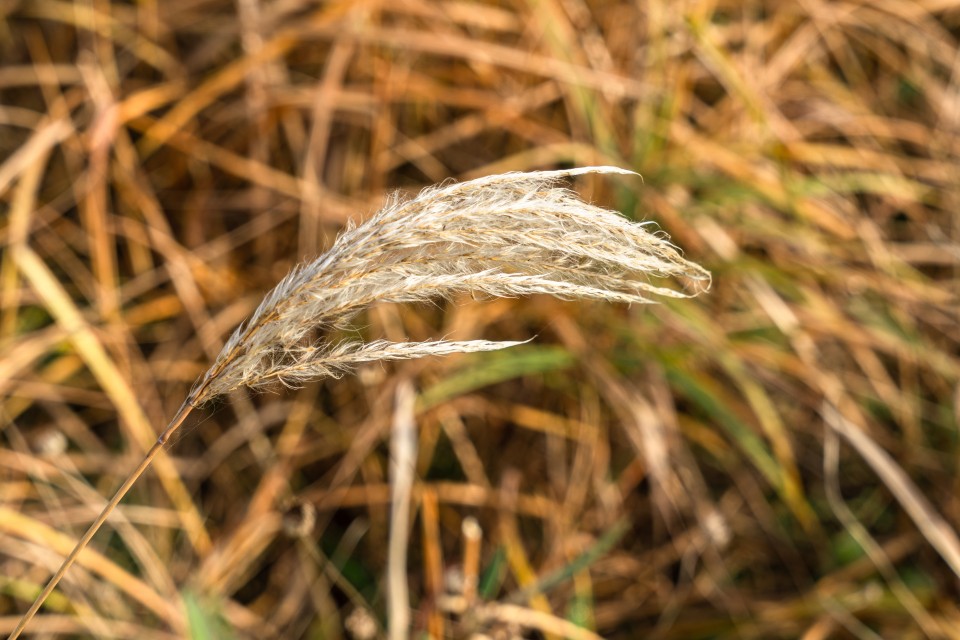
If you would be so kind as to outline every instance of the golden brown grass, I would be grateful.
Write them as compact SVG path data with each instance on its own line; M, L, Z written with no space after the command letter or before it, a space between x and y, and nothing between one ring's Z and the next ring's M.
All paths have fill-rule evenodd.
M391 490L387 441L403 379L415 385L417 439L407 560L411 628L445 637L516 635L687 638L955 637L960 624L952 532L960 525L958 493L958 154L955 65L958 3L624 3L605 0L544 0L533 3L140 2L30 0L0 7L0 521L0 632L8 632L123 476L132 469L233 330L292 265L326 250L350 218L375 210L387 192L497 173L604 164L637 170L645 184L583 177L572 186L587 199L658 224L716 279L710 296L643 307L574 304L546 298L381 306L360 317L359 338L537 341L503 352L359 368L358 377L277 394L231 394L141 480L114 518L31 626L31 631L70 637L356 637L364 626L386 632Z
M454 354L486 352L517 346L522 342L478 340L368 341L335 338L331 333L350 330L349 320L376 304L428 302L464 293L501 297L549 295L557 298L647 304L649 294L685 298L709 286L710 274L701 267L684 259L667 240L616 214L586 203L556 184L562 178L593 173L630 174L614 167L590 167L567 170L501 174L426 189L408 202L394 196L383 209L358 226L345 231L322 256L293 268L264 298L253 313L230 335L210 368L197 380L171 421L63 561L8 638L17 639L106 520L164 447L173 444L192 410L237 389L266 389L279 384L296 389L312 381L339 377L361 365ZM392 481L391 557L402 563L390 567L392 592L405 590L400 599L406 603L404 557L399 555L406 547L415 454L414 393L408 380L396 413L404 406L405 437L392 458L405 482ZM23 244L11 247L16 265L26 274L47 274L45 265ZM407 605L390 607L391 637L402 638L410 632ZM695 286L692 294L649 283L652 277L686 279ZM41 288L58 291L60 285L50 277ZM63 315L62 324L73 316Z

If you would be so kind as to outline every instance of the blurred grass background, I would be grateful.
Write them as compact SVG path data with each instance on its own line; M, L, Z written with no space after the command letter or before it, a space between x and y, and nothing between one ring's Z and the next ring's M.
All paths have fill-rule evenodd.
M960 412L960 76L960 1L764 2L561 0L502 1L6 0L0 6L0 632L7 633L119 482L131 470L229 334L292 265L323 250L346 222L374 212L387 192L502 171L608 164L637 170L644 180L589 178L573 185L586 197L660 226L693 259L714 271L714 289L696 300L629 308L541 299L457 301L435 307L378 307L357 328L366 337L537 339L513 351L367 367L358 376L260 396L237 395L216 406L143 478L29 629L37 637L194 638L370 638L382 636L387 612L383 579L389 530L388 444L398 381L412 380L417 390L418 455L408 564L414 638L959 638ZM478 572L478 595L462 585Z

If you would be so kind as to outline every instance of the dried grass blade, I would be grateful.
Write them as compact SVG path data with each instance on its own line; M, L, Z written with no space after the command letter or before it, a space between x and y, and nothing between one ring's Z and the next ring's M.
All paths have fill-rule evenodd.
M359 226L348 228L324 255L295 269L267 294L251 318L229 338L211 368L199 379L174 418L61 565L8 639L15 640L123 497L179 429L191 409L216 396L241 387L260 387L277 381L292 387L321 377L338 377L361 363L501 349L519 342L461 341L337 343L311 338L318 331L343 328L357 313L376 303L429 301L468 291L497 297L544 294L566 299L584 298L629 303L650 303L649 295L689 297L709 288L710 273L686 259L664 238L618 214L587 203L557 183L565 178L591 173L633 174L617 167L587 167L567 170L501 174L429 188L407 202L394 196L383 209ZM650 285L650 277L674 277L692 284L691 291ZM27 248L18 253L20 266L36 267Z

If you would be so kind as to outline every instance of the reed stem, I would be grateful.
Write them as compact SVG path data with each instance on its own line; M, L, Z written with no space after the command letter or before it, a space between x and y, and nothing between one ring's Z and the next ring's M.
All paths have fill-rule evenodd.
M29 609L23 615L12 633L8 636L8 640L14 640L18 638L46 600L57 586L65 574L75 562L105 521L170 439L179 429L194 407L188 402L184 402L173 419L135 469L129 475L74 547L37 597Z

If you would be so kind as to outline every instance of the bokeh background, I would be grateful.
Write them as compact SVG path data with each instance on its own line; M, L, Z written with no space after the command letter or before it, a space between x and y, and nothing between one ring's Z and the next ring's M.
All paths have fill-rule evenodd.
M366 367L356 376L257 395L236 394L192 417L190 432L147 472L30 628L33 637L164 638L377 638L386 629L390 443L397 387L413 383L419 439L407 566L413 638L960 638L960 440L960 216L960 1L521 1L3 0L0 14L0 633L7 633L114 489L134 466L230 333L293 264L322 252L346 223L370 216L389 192L503 171L608 164L636 170L644 178L592 177L571 184L585 198L657 225L715 276L712 291L697 298L629 308L549 299L455 300L432 306L383 306L361 317L356 331L367 338L536 339L510 351Z

